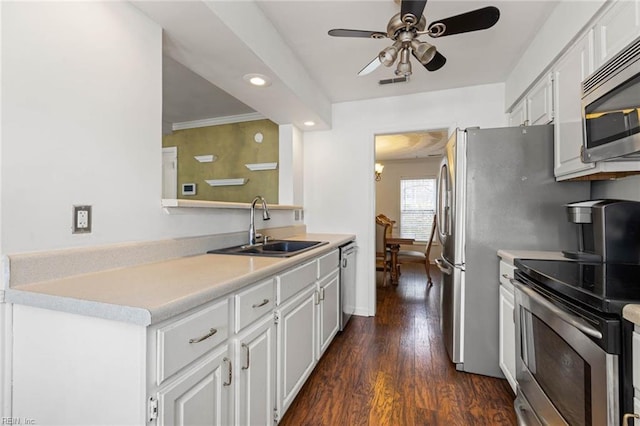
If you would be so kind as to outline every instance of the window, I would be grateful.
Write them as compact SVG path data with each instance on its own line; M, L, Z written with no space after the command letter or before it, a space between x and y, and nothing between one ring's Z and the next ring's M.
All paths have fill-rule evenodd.
M436 193L436 179L432 178L423 178L419 179L401 179L400 182L400 231L401 237L408 238L413 238L417 241L427 241L429 237L435 215Z

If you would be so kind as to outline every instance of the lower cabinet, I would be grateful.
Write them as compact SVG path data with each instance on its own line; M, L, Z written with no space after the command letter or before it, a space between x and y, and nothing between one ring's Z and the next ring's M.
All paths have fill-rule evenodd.
M339 330L340 322L340 314L341 316L339 301L340 294L339 277L337 272L319 283L318 288L319 293L318 302L318 339L317 358L319 359L328 347Z
M170 426L207 425L229 425L232 377L232 366L229 356L227 345L224 344L191 370L158 392L158 416L159 424Z
M514 276L515 266L500 260L500 275L499 279L500 283L499 294L499 366L510 385L514 393L516 393L516 357L515 334L514 299L514 289L510 281Z
M237 376L236 391L236 425L267 425L272 424L274 420L275 392L276 388L275 383L276 364L275 327L273 316L269 315L239 335L236 344L236 356L235 361Z
M13 326L12 411L17 417L32 418L43 424L128 424L173 426L184 425L271 425L282 417L338 331L340 317L338 255L336 250L275 276L267 278L151 326L144 326L19 305L13 305ZM42 348L46 348L48 363L41 363ZM118 408L104 411L105 406Z
M277 329L278 341L277 349L278 355L277 411L278 419L282 416L295 397L314 367L316 362L316 301L318 297L314 283L298 296L287 302L276 310L276 315L278 319Z

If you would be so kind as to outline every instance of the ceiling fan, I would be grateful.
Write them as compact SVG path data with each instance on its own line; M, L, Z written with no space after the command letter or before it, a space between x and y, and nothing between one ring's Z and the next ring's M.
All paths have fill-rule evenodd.
M491 6L482 8L433 22L427 28L426 19L423 15L427 0L401 0L401 12L393 16L388 23L386 32L348 29L333 29L328 32L329 36L340 37L353 37L378 39L387 38L391 39L394 43L380 52L373 60L360 71L357 75L367 75L382 64L390 68L399 58L395 73L398 78L379 81L383 84L407 81L412 72L410 53L429 71L436 71L445 65L446 59L434 46L427 42L419 40L419 36L426 34L434 38L474 31L487 29L496 24L500 16L500 12L498 8Z

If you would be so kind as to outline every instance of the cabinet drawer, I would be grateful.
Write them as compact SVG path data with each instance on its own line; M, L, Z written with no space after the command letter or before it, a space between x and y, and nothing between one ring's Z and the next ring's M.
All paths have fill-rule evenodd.
M169 324L158 329L157 334L157 347L158 385L175 373L226 340L228 336L229 310L228 298L209 307L203 308L192 314Z
M274 282L272 278L262 283L257 284L244 291L239 293L235 296L236 306L236 312L235 331L238 332L245 327L271 311L275 305L274 296Z
M277 277L277 303L280 304L290 297L302 290L309 285L315 282L317 274L317 261L312 261Z
M340 251L336 250L323 256L318 259L318 271L317 278L321 278L326 276L330 273L336 270L339 266L339 252Z
M499 271L500 277L500 283L505 286L513 292L513 286L509 280L514 278L515 270L518 269L514 266L504 261L500 261Z

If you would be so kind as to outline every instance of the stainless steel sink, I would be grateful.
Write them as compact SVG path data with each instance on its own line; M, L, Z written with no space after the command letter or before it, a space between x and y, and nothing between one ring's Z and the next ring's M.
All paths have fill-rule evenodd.
M318 241L286 240L276 240L265 243L267 244L244 245L207 251L207 253L220 254L243 255L257 256L274 257L290 257L312 249L322 245L328 244L328 242Z

